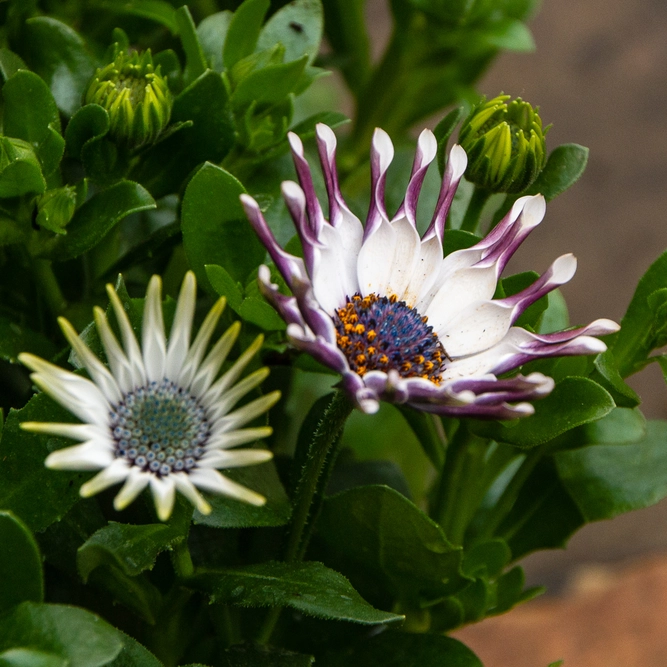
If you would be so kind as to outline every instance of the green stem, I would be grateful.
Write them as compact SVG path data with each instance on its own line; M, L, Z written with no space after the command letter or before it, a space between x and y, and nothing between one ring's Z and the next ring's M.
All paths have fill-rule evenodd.
M551 445L550 442L534 448L530 451L514 475L509 482L496 503L487 516L486 520L480 534L480 538L489 538L493 537L502 522L512 509L518 497L521 490L528 478Z
M33 273L40 292L53 314L57 316L63 313L67 306L67 302L61 290L49 260L41 259L35 259L33 262Z
M191 577L194 573L194 567L187 543L187 537L175 545L172 552L172 561L175 572L179 578L185 579Z
M301 476L295 490L291 523L283 558L284 562L293 562L301 560L305 553L322 497L337 454L337 448L344 425L353 407L351 403L343 391L336 391L319 424L313 435ZM257 641L265 645L270 639L281 612L281 607L274 607L268 614L257 636Z
M492 192L486 189L482 188L476 186L474 190L463 220L460 229L477 234L482 211Z

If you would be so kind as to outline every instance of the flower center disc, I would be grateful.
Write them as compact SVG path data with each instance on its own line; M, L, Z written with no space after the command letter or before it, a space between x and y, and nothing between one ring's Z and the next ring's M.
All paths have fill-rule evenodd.
M346 356L352 370L363 376L367 371L376 370L386 372L394 368L403 377L422 377L439 385L443 363L446 353L432 327L427 325L427 319L395 296L379 296L373 293L365 297L356 294L343 307L338 309L334 318L338 346Z
M210 429L205 410L196 398L168 379L164 379L161 383L154 382L127 393L122 401L112 409L110 416L110 431L116 446L116 456L124 458L133 465L160 476L165 476L172 472L188 471L194 467L205 451L204 447L210 435Z

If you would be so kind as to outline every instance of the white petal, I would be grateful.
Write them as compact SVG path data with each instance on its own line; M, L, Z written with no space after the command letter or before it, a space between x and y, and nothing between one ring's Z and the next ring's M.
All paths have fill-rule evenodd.
M280 391L274 391L247 404L235 411L219 419L219 425L220 429L227 432L245 424L270 409L280 398Z
M188 473L180 472L170 474L177 490L191 502L200 513L207 515L211 513L212 509L210 504L205 500L192 483Z
M112 286L109 283L106 287L108 296L111 302L121 333L125 354L129 362L134 387L143 386L146 381L146 373L144 368L142 355L135 335L123 306L117 294Z
M69 470L97 470L108 467L114 460L114 449L110 442L104 443L97 440L93 440L82 444L57 450L49 454L45 460L45 466L52 469Z
M249 449L243 449L241 450L214 450L206 453L201 461L201 465L224 469L240 467L259 464L273 459L273 453L267 450Z
M270 436L273 430L270 426L234 430L227 433L221 433L217 434L214 432L209 439L206 446L207 449L226 449L258 440Z
M231 497L257 506L261 506L265 504L266 500L263 496L234 482L220 474L217 470L210 468L195 468L190 473L190 479L194 485L203 490Z
M382 221L376 229L364 242L359 253L357 268L358 282L361 295L366 296L372 293L380 295L388 295L387 291L392 270L392 263L396 242L396 233L388 221Z
M21 429L36 433L43 433L56 436L69 438L83 442L84 441L108 437L108 428L102 428L94 424L81 424L59 423L37 422L24 422L20 424Z
M399 300L405 300L408 288L412 281L420 260L421 250L421 244L419 235L415 227L405 217L390 223L395 233L395 246L393 258L388 257L384 260L391 263L391 271L385 295L396 295Z
M209 412L209 419L214 422L221 416L228 413L235 404L244 396L262 383L268 377L270 370L265 367L256 371L245 378L230 389L222 393L218 399L213 404Z
M110 326L105 312L100 308L96 306L94 309L94 316L99 336L102 342L111 371L120 389L124 393L129 392L136 388L135 375L130 362L115 336Z
M114 508L119 511L123 509L133 502L136 498L146 487L154 476L154 475L144 472L136 466L132 466L127 477L124 485L114 499Z
M175 500L175 482L171 475L160 478L151 474L150 481L150 485L158 517L162 521L166 521L171 515Z
M409 284L405 291L404 299L408 305L415 308L420 312L424 312L428 304L424 302L423 296L427 295L438 278L443 260L443 251L441 243L435 235L430 238L421 241L418 258Z
M117 458L106 468L90 480L82 485L80 489L80 495L83 497L89 497L127 478L131 470L130 466L126 460L121 458Z
M148 382L160 381L165 377L166 355L166 341L162 307L161 289L162 285L159 275L153 275L149 282L144 304L144 309L142 327L142 346L144 365Z
M107 423L109 404L104 396L92 381L65 370L29 353L21 353L18 360L36 373L30 375L32 381L56 401L83 421L103 426Z
M70 323L65 318L59 317L58 321L63 332L66 338L85 367L95 383L110 403L118 403L122 397L121 392L116 381L109 371L81 339Z
M237 338L240 331L240 322L235 322L221 337L213 347L200 367L197 371L191 383L190 388L191 392L196 396L203 397L209 389L233 346Z
M265 338L260 334L253 342L239 357L229 370L225 373L208 389L204 395L197 394L201 396L202 404L209 408L213 406L213 403L217 402L223 393L234 384L252 358L260 349Z
M178 378L185 361L189 347L194 313L196 302L196 281L193 271L187 271L179 295L175 315L170 333L166 357L165 376L171 379Z
M188 353L177 378L173 378L180 386L189 387L198 371L212 335L215 329L226 304L226 300L223 296L212 307L200 328L198 333ZM235 322L227 331L223 336L232 336L235 340L240 330L240 323ZM219 340L217 345L223 345Z

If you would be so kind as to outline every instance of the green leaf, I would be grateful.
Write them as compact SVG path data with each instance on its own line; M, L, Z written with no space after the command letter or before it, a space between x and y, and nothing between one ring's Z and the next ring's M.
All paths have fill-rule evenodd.
M667 251L652 264L640 280L626 313L621 322L621 330L616 336L614 343L611 347L621 377L625 377L641 369L650 352L657 342L654 327L664 325L664 320L657 317L658 313L649 301L650 296L667 287Z
M646 420L641 410L617 407L600 420L586 425L582 428L584 442L588 444L611 444L630 443L643 439L646 434Z
M53 654L43 652L24 648L18 648L14 649L9 649L0 653L0 667L68 667L68 663L65 659Z
M286 329L286 323L274 309L267 302L262 299L254 297L249 297L244 299L237 312L242 319L255 325L266 331L281 331Z
M418 634L387 631L366 639L357 644L334 653L329 653L317 662L318 667L348 667L352 665L362 665L366 667L405 667L409 665L417 665L421 667L483 667L481 662L470 649L454 638L433 634Z
M41 334L18 324L5 317L0 317L0 358L13 363L18 362L18 355L22 352L30 352L43 358L49 359L57 352L56 347L51 341Z
M110 122L107 111L99 105L93 104L88 104L77 110L68 123L65 134L66 140L66 147L68 155L80 159L84 159L82 152L85 146L96 140L100 140L109 132Z
M608 349L607 351L599 355L594 361L596 373L593 374L592 378L608 390L613 397L617 405L624 407L634 407L640 404L641 400L639 396L621 377L613 351Z
M327 125L332 129L334 129L350 122L350 119L344 114L332 111L325 111L316 113L293 126L290 130L304 139L308 139L314 137L316 132L316 125L320 123Z
M226 297L228 305L237 312L243 300L242 285L234 280L223 267L215 265L205 265L204 268L209 281L214 290L218 295Z
M186 189L182 205L182 227L184 248L190 265L194 271L200 284L210 287L204 266L208 264L216 264L225 268L233 280L242 281L264 260L265 250L257 238L245 216L239 197L245 191L242 184L225 170L207 162L197 172L190 181Z
M0 74L5 81L12 77L21 69L27 70L28 68L24 61L15 53L4 47L0 49Z
M120 654L110 663L108 667L164 667L162 662L158 659L142 645L133 638L118 630L123 642L123 648Z
M287 62L300 59L305 53L308 57L308 64L312 64L319 50L323 27L323 10L320 0L295 0L281 8L269 19L261 31L257 45L257 50L267 49L280 42L285 48L284 60Z
M19 139L12 139L0 136L0 161L5 165L0 172L0 198L7 198L16 197L28 194L40 194L45 191L46 185L39 162L29 143Z
M268 562L248 566L204 572L189 580L189 584L208 593L212 603L220 603L251 607L279 607L286 606L311 616L334 620L341 620L367 625L402 621L402 616L375 609L358 594L344 576L317 562L286 563L282 562Z
M146 152L132 174L133 178L142 183L157 198L179 190L184 179L200 164L206 161L220 162L234 145L235 131L226 88L221 75L209 69L175 98L171 117L172 123L184 123L190 121L191 125L162 141Z
M308 59L306 55L300 59L285 63L270 65L258 70L254 71L240 81L231 98L232 104L237 108L245 106L254 102L258 104L275 104L282 101L287 95L295 89L304 70Z
M206 516L196 511L194 515L195 523L218 528L234 528L280 526L288 523L291 513L291 505L279 478L273 461L258 465L225 470L224 475L234 481L263 495L268 500L264 506L259 507L230 498L218 495L208 495L207 499L212 507L212 512Z
M221 73L224 69L222 54L223 47L233 14L230 10L225 10L211 15L202 20L197 27L197 33L202 50L210 68Z
M83 609L61 605L24 602L3 618L0 624L0 650L25 648L61 657L68 667L101 667L108 664L117 657L123 648L122 638L118 631L99 617Z
M86 88L93 74L95 67L94 60L88 52L83 39L70 27L56 19L44 16L27 19L25 26L25 58L31 68L45 80L50 88L58 108L69 117L80 107Z
M253 53L255 49L264 17L270 5L269 0L245 0L235 12L229 26L223 49L223 61L226 68L230 68L241 59Z
M174 14L178 30L178 33L186 55L186 68L184 77L186 85L193 81L203 74L207 69L206 59L201 45L198 38L197 33L193 19L187 5L183 5L176 10Z
M520 604L536 597L544 593L544 587L532 587L524 590L525 582L525 575L523 570L520 566L516 566L502 575L497 581L495 587L495 605L488 611L487 616L498 615L506 612Z
M39 394L31 399L22 410L11 410L5 423L0 444L0 506L18 516L35 532L40 532L63 517L78 498L79 486L89 477L89 473L75 472L55 472L44 467L44 460L51 451L73 443L69 440L26 432L20 429L19 424L24 421L61 422L71 421L71 415L44 394Z
M504 425L498 422L474 421L473 431L479 435L524 448L530 448L547 442L576 427L602 418L615 407L613 400L607 391L590 379L581 377L567 377L558 383L550 395L534 403L535 415L520 419L518 424Z
M512 296L531 285L540 277L538 273L531 271L525 272L504 278L500 282L500 287L505 296ZM529 326L535 329L548 306L549 295L545 295L529 306L520 316L514 324L523 327Z
M349 490L326 500L318 525L318 532L334 552L338 552L355 568L360 568L356 576L349 575L358 588L366 581L375 581L412 605L451 594L464 587L467 581L460 573L462 553L460 548L449 543L441 528L404 496L386 486L366 486Z
M106 3L105 8L114 11L120 12L153 20L168 28L172 34L176 34L178 30L174 7L170 3L163 0L130 0L129 2L123 3Z
M510 51L521 52L532 52L536 48L534 40L528 27L521 20L504 19L484 28L483 39L484 41L494 47Z
M185 536L171 525L157 524L131 525L112 522L110 524L94 533L79 549L77 555L77 564L80 575L85 582L92 571L101 565L106 564L117 565L127 576L136 576L145 570L151 570L159 553L170 549L177 543L181 542Z
M27 526L11 512L0 511L0 543L2 547L0 551L0 579L3 583L0 587L0 614L23 601L42 602L44 595L44 587L41 557L36 541Z
M549 154L546 165L536 180L525 193L530 194L542 193L548 202L571 187L582 175L586 167L589 153L589 148L576 144L564 144L559 146Z
M315 657L282 649L255 644L234 645L223 652L221 667L309 667L315 663ZM192 665L188 667L205 667L203 666Z
M592 521L611 518L625 512L653 505L667 495L667 421L648 421L645 437L638 441L623 444L595 445L556 453L554 457L560 478L587 521Z
M471 247L480 241L480 238L473 233L458 229L446 229L443 236L443 254L446 256L455 251L461 249L465 249Z
M473 546L465 550L463 565L463 570L466 575L473 577L493 578L498 576L509 561L511 557L511 552L504 540L496 538L474 544Z
M94 195L77 210L67 228L67 235L61 238L54 252L55 259L61 261L71 259L79 256L102 241L112 228L124 218L133 213L156 208L155 202L148 192L139 184L129 181L122 181L104 190L99 192Z
M4 84L2 91L4 101L3 122L4 135L20 138L31 143L36 146L44 139L52 123L60 130L60 118L55 101L48 87L38 75L27 70L20 70Z

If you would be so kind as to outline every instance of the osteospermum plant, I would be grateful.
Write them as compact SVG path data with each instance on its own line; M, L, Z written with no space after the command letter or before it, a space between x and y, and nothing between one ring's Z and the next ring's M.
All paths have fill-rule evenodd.
M0 441L0 665L155 667L399 665L481 667L475 652L447 633L529 601L544 589L525 586L520 560L533 551L562 547L582 525L655 503L665 495L667 421L645 419L626 378L655 361L665 370L667 255L660 256L643 277L621 323L590 317L571 324L561 286L580 290L573 253L532 271L508 276L515 252L533 265L530 234L539 225L560 225L548 202L566 191L583 174L588 150L575 144L553 146L534 100L477 95L475 82L502 47L523 50L533 45L524 23L535 3L386 3L398 26L378 61L370 59L365 15L330 0L295 0L277 9L266 0L243 0L234 11L216 11L215 4L28 2L7 0L0 11L3 115L0 142L0 395L4 417ZM351 118L335 107L342 97L323 65L337 68L353 102ZM593 304L599 286L591 279L584 296ZM431 131L423 122L444 115Z

